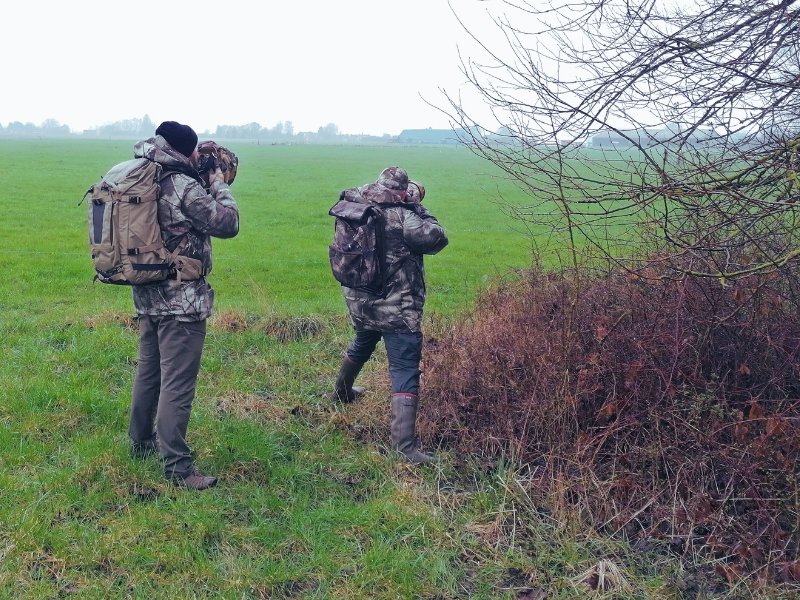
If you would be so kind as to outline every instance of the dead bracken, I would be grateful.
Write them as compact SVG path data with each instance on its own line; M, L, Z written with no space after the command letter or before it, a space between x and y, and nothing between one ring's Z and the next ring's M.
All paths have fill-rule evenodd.
M649 265L648 279L626 272L575 277L532 270L515 282L500 285L482 297L471 317L426 347L425 404L420 428L428 443L441 443L466 454L493 457L508 453L529 470L525 484L552 504L553 514L572 515L593 529L635 541L660 544L688 560L698 558L724 566L725 578L748 577L769 581L797 581L800 538L798 509L800 441L800 314L795 276L764 275L725 285L715 279L661 279L658 264Z

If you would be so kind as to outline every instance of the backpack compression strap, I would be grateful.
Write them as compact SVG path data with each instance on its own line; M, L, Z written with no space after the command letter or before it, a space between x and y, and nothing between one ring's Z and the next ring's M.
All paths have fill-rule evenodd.
M153 243L143 246L126 249L128 256L134 256L143 253L156 251L164 247L163 241L159 240ZM120 202L125 202L131 204L140 204L144 202L154 202L158 200L158 197L150 199L144 199L140 196L134 195L124 195L124 194L115 199ZM115 194L112 193L112 199Z
M188 235L184 236L174 250L169 253L165 262L157 265L133 265L134 270L166 270L171 272L167 278L181 280L181 272L175 266L177 257L182 254L188 245ZM167 170L162 171L158 179L159 183L168 177L174 174L183 174L191 177L202 184L202 181L194 169L174 166ZM151 244L137 248L128 249L128 253L133 255L143 252L154 251L166 247L163 243L163 239ZM131 196L126 199L124 197L119 200L134 203L140 203L143 201L160 201L160 195L150 200L143 200L137 196ZM206 276L209 272L204 268L200 268L200 277Z

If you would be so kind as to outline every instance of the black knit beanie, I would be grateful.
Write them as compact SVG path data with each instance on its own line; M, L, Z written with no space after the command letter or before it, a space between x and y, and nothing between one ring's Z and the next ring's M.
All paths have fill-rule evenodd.
M160 135L176 150L188 157L192 154L196 147L198 142L198 136L192 128L174 121L163 121L155 131L156 135Z

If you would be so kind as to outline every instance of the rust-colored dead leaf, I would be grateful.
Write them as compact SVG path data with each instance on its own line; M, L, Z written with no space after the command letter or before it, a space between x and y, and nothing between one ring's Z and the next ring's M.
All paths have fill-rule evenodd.
M624 385L625 389L632 389L634 386L638 378L643 366L642 363L637 361L630 364L627 369L624 380Z
M770 417L766 419L765 434L769 437L782 434L786 429L786 420L782 418L776 417Z
M741 571L733 565L729 565L718 563L715 567L715 572L721 577L722 577L728 581L731 585L741 578Z
M737 372L742 375L747 376L751 375L751 370L749 366L748 365L743 363L738 367Z
M617 414L617 404L614 402L608 402L599 410L598 415L603 419L609 419L613 417Z
M734 437L738 442L742 442L746 441L747 436L750 431L750 427L744 422L738 422L734 427Z
M749 419L756 420L760 419L764 417L765 413L761 405L756 402L752 402L750 405L748 415Z

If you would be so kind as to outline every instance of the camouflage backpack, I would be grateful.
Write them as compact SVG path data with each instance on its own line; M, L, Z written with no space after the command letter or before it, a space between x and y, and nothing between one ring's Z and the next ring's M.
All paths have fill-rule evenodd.
M376 205L362 202L356 188L342 191L338 202L329 210L329 215L335 217L334 236L329 248L329 256L331 268L334 277L342 286L360 289L376 294L383 293L384 281L383 235L384 219L382 210Z
M180 255L186 244L185 238L172 253L163 244L157 216L161 179L168 174L162 172L161 165L145 158L137 158L113 166L101 180L88 189L84 198L91 193L91 201L88 207L89 242L97 279L104 283L128 285L139 285L163 280L171 277L183 280L196 279L203 275L201 261Z

